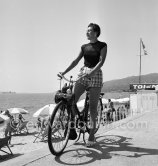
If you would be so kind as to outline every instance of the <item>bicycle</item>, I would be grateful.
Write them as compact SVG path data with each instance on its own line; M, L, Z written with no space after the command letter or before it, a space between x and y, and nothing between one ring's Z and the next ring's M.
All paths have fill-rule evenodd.
M70 129L74 127L74 128L78 130L79 134L78 133L78 138L76 138L76 143L80 138L81 134L83 134L83 140L85 143L85 135L86 131L89 135L90 129L90 123L89 100L89 93L87 89L86 93L86 97L84 102L84 106L81 112L79 110L76 103L75 105L74 102L74 94L71 93L74 85L75 81L72 80L72 75L69 80L63 76L60 79L60 90L56 93L55 98L55 102L57 103L56 107L55 107L50 119L50 124L48 130L48 143L49 149L52 154L57 156L61 155L64 150L65 149L69 139ZM98 131L101 121L103 107L102 100L104 93L101 92L100 95L97 110L98 114L97 115L96 122L96 126L95 133ZM61 80L63 79L70 83L69 84L61 89ZM74 108L75 116L75 121L72 121L72 111Z

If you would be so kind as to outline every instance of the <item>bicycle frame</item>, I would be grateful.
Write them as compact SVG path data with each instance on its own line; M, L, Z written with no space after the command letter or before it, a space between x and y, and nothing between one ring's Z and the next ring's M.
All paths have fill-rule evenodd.
M86 132L90 133L91 126L90 121L91 119L89 109L89 93L90 92L86 91L86 96L82 111L79 111L79 110L76 103L75 102L75 95L71 93L74 85L75 81L72 80L72 77L70 77L70 80L66 79L69 83L69 85L64 87L57 92L55 96L56 107L54 109L50 118L50 124L48 128L48 144L50 151L52 154L57 156L61 155L64 150L65 149L69 139L73 139L71 140L77 139L76 142L80 139L81 134L83 134L83 141L86 142L85 139L85 134ZM99 103L101 107L97 107L96 125L96 129L94 132L96 133L99 128L101 120L101 116L103 108L102 103L102 97L105 93L100 93ZM74 131L72 127L77 127L75 128L79 129L79 134L76 133L72 135L70 135L71 131ZM73 122L73 124L70 123ZM61 81L60 84L61 86Z
M89 92L87 89L86 94L86 96L84 104L82 111L79 111L79 110L76 103L75 102L75 97L73 93L71 100L65 100L65 98L62 99L65 103L66 104L71 115L74 113L75 113L76 121L77 121L81 122L79 123L84 125L87 124L88 120L88 116L89 104ZM83 126L77 125L77 128L80 129L80 132L78 137L76 141L77 142L80 138L81 132L83 135L83 139L85 143L85 132L86 132L90 133L89 132L86 126ZM75 82L74 80L73 82L72 77L71 75L70 80L69 80L64 77L63 77L67 82L68 80L69 84L67 88L67 89L71 89L71 92L73 87ZM103 109L102 98L104 94L105 93L100 93L99 101L101 104L101 112ZM68 93L67 96L69 95ZM71 120L73 120L72 118Z

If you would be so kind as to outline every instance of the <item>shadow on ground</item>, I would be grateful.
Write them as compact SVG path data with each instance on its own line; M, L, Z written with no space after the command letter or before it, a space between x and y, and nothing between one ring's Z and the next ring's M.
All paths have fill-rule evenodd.
M0 155L0 163L1 163L6 161L20 156L24 154L13 154L15 155L7 154L3 154L5 155Z
M134 147L132 143L130 143L131 138L124 137L120 136L112 135L107 135L105 136L101 136L97 137L97 141L96 145L92 148L87 148L85 145L84 147L84 143L76 143L76 145L79 144L77 145L83 145L83 147L81 146L78 148L75 145L75 149L67 150L60 156L59 157L55 157L56 162L66 165L82 165L89 164L98 160L102 160L110 159L114 156L118 156L131 157L137 158L146 155L158 155L158 149L153 149L137 147Z

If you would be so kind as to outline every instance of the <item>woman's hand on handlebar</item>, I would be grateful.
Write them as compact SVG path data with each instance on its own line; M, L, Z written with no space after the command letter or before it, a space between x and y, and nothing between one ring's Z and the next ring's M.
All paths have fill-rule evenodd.
M91 80L91 78L90 78L88 73L83 73L85 74L78 74L79 79L85 79L83 78Z
M61 79L63 79L69 82L72 80L67 79L62 72L60 72L56 75Z
M91 75L91 70L88 70L84 68L81 68L80 73L79 72L78 77L82 79L82 78L85 79L83 78L87 79L90 79Z
M61 79L62 79L64 75L63 76L63 72L60 72L56 75Z

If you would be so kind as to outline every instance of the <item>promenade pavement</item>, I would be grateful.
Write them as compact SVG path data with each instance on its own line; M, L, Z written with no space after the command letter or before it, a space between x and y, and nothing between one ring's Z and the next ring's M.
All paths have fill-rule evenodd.
M20 166L24 165L29 166L38 166L43 165L48 166L57 165L88 165L92 166L95 165L105 166L103 165L110 166L114 165L121 166L158 166L158 111L148 112L130 117L110 124L105 126L101 126L97 134L96 135L97 141L96 145L92 148L86 148L82 140L82 139L76 144L74 144L74 141L69 141L68 145L64 152L61 156L57 157L50 154L48 147L18 157L16 156L10 160L0 163L1 166Z

